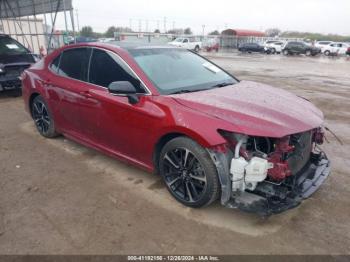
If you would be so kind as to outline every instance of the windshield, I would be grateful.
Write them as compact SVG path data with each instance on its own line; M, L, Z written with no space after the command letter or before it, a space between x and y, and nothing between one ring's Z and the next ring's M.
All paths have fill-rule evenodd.
M197 55L187 50L183 49L157 48L150 49L131 49L129 51L136 61L137 63L157 88L161 94L170 94L184 92L193 92L227 85L237 83L237 80L212 63Z
M27 49L15 40L8 37L1 37L0 40L0 55L12 55L27 54L29 53Z

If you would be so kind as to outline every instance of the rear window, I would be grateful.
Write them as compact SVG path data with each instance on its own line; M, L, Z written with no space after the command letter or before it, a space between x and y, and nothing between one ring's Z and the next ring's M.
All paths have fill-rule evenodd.
M30 52L25 47L15 40L9 37L0 37L0 55L12 55L27 54Z

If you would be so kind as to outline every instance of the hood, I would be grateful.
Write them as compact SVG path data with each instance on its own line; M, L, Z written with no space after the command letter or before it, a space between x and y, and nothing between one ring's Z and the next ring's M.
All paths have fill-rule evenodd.
M277 137L281 137L310 130L320 126L323 122L323 113L307 100L283 90L266 85L249 81L240 81L242 82L230 86L203 91L182 94L172 95L175 100L182 105L228 122L233 125L233 130L227 130L254 136Z

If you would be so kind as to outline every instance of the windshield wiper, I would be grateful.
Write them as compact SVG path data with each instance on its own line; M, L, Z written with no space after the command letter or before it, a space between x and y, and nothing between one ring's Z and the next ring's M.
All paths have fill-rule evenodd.
M224 87L230 85L232 85L234 83L224 82L223 83L219 83L215 85L212 86L212 88L219 87Z
M181 90L177 91L169 94L176 94L189 93L193 91L190 90Z
M172 94L170 95L175 94L180 94L187 93L196 92L203 91L211 89L211 88L207 89L198 89L192 90L186 89L180 90L169 94Z

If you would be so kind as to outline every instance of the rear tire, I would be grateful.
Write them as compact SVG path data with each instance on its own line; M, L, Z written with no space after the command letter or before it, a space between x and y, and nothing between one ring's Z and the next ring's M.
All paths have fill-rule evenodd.
M289 51L287 50L283 50L283 55L287 55L285 56L289 55Z
M200 49L199 46L196 46L194 50L197 54L198 53Z
M59 135L56 131L55 128L55 124L51 113L44 99L39 95L34 98L34 99L31 105L31 111L34 122L39 133L43 136L47 138L53 138Z
M305 56L311 56L312 53L311 50L307 50L305 54L307 55Z
M220 184L218 178L216 167L213 162L208 152L201 146L194 141L186 137L177 137L166 144L161 151L159 159L159 170L168 190L175 199L184 205L196 208L202 207L210 204L217 199L218 199L220 191Z
M330 51L328 50L327 50L323 53L327 56L331 55L330 54Z

